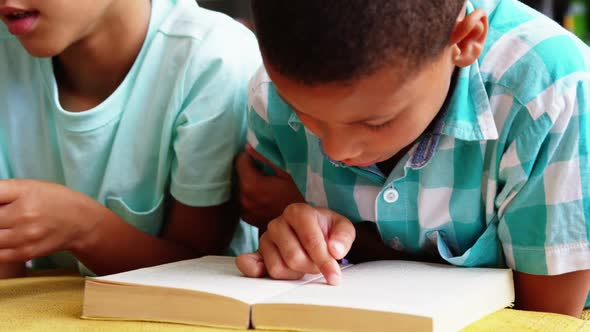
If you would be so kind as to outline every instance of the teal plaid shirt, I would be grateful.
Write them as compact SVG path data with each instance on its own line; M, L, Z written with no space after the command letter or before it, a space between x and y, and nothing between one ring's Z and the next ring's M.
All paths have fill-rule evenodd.
M460 70L457 84L447 107L390 174L383 174L375 167L359 168L346 166L330 160L323 152L318 138L304 127L292 110L280 97L263 68L250 82L248 140L258 152L289 173L308 202L316 206L327 207L349 218L353 222L376 221L382 240L394 249L414 254L435 254L458 266L507 266L518 271L532 274L551 275L590 269L590 91L590 53L588 47L557 24L520 3L512 0L478 0L468 3L468 12L480 7L489 14L490 30L483 54L475 64Z

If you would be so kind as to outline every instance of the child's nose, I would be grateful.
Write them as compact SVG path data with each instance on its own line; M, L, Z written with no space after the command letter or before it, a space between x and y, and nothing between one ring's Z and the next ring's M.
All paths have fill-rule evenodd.
M349 159L355 159L360 153L358 146L353 138L345 132L339 131L327 131L322 139L322 144L324 151L332 160L337 161L343 161Z

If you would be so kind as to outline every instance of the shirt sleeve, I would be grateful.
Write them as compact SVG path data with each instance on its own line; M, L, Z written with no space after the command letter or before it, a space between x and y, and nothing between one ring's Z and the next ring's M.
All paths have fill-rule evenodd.
M590 112L587 103L590 87L589 82L573 82L547 91L523 107L516 117L520 119L519 130L506 148L500 160L498 183L501 193L496 199L499 219L498 232L508 266L517 271L537 275L555 275L590 269L590 136Z
M279 149L273 133L274 131L270 121L269 102L269 94L273 93L270 88L271 86L270 79L262 66L249 84L248 109L248 118L247 141L255 150L275 165L284 170L286 167L284 159ZM268 169L264 169L265 172L272 172Z
M249 31L239 36L216 36L217 41L199 49L193 62L193 67L187 71L187 97L183 104L183 108L177 120L173 145L174 153L170 189L171 193L178 201L191 206L214 206L229 200L231 194L233 161L237 153L242 149L245 138L247 99L247 83L261 63L255 39ZM227 41L231 37L235 42Z

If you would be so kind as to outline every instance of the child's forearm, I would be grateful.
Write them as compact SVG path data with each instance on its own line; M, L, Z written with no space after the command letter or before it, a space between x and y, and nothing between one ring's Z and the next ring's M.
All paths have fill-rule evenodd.
M230 241L238 221L237 209L224 205L212 207L190 207L175 201L171 202L167 220L163 223L166 227L166 231L162 237L152 236L129 224L114 213L90 197L59 184L27 179L0 180L0 186L4 195L13 200L3 203L3 210L9 210L10 214L4 213L1 222L4 233L11 235L2 237L0 264L12 262L23 262L63 250L71 251L86 267L98 274L112 273L210 254L220 254ZM20 270L12 268L5 273L14 274ZM161 219L152 222L162 223Z
M88 268L98 275L109 274L186 259L198 257L203 255L220 254L228 245L238 220L237 216L228 216L227 213L234 214L237 209L230 209L227 205L205 208L188 207L174 201L167 223L167 228L161 237L151 236L130 225L106 208L97 206L97 210L89 214L94 218L102 218L98 225L88 237L81 238L71 249L75 256Z
M23 277L27 274L26 273L25 263L3 263L5 264L0 264L0 279L16 278Z
M162 239L151 236L117 218L112 218L105 223L106 227L98 230L96 238L72 249L73 254L89 269L98 275L103 275L121 272L196 257L201 254L187 248Z
M590 270L586 270L553 276L543 276L514 272L514 277L516 297L516 308L522 310L549 312L568 315L576 317L580 317L582 311L590 288Z
M0 244L1 250L0 264L12 262L24 262L62 250L71 251L86 267L99 274L112 273L210 254L219 254L229 243L238 221L237 209L222 205L214 207L189 207L175 201L171 205L169 215L165 223L167 232L161 238L149 235L134 227L92 198L59 184L29 179L0 180L1 191L5 197L3 202L3 217L0 221L4 234ZM162 223L161 219L152 222Z

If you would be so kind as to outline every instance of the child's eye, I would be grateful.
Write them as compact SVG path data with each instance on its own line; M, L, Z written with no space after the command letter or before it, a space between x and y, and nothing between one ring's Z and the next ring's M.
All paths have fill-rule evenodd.
M393 120L390 120L383 123L379 124L364 123L370 129L376 131L389 127L393 122Z

